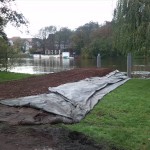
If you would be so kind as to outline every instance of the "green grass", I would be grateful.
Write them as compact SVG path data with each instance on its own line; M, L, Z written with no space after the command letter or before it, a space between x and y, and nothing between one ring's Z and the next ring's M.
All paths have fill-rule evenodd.
M0 83L3 82L14 80L17 80L29 77L30 77L34 75L26 74L17 73L5 72L1 72L0 70Z
M141 150L150 150L150 80L138 79L132 79L123 85L107 95L98 103L95 107L80 123L72 125L66 125L69 129L78 131L83 133L89 136L94 139L98 142L103 141L114 144L118 146L126 149Z

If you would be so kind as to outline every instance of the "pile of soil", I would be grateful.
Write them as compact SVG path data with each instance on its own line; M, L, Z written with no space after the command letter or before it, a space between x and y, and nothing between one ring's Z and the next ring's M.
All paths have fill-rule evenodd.
M54 114L50 114L37 110L29 108L17 108L0 105L0 149L3 150L62 150L107 150L120 150L112 144L105 142L101 141L97 144L86 136L81 133L73 131L73 132L57 126L49 124L40 125L40 120L41 120L47 117L50 121L54 116ZM33 77L17 81L6 82L0 84L0 99L13 98L40 94L48 92L48 87L52 87L60 85L65 83L78 81L82 79L97 76L103 76L107 74L113 70L110 69L85 68L87 69L76 69L68 71ZM23 126L18 123L16 125L16 118L21 118L23 115L25 120L27 117L30 121L32 116L39 124L39 125L27 125L27 124ZM55 122L55 123L59 123L59 119Z
M91 77L98 76L103 76L107 74L113 70L107 69L87 68L81 69L76 69L62 72L45 75L40 76L36 76L29 78L21 80L15 81L7 82L0 84L0 99L15 98L26 96L48 93L48 87L52 87L60 85L65 83L79 81L79 80ZM0 104L0 122L8 122L9 124L18 125L29 125L46 124L67 123L72 123L72 119L64 117L59 115L57 115L40 110L27 107L11 107L4 105Z
M40 76L36 76L25 79L20 80L16 81L12 81L3 83L0 84L0 99L15 98L33 95L36 95L46 93L48 92L48 87L53 87L70 82L74 82L87 78L91 77L100 76L100 77L105 75L112 71L112 69L107 69L89 68L82 68L78 69L77 69L55 73Z

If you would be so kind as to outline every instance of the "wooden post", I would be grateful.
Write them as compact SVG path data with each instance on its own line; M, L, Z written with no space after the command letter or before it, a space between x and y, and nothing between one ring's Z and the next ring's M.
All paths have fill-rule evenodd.
M97 59L97 68L100 68L101 66L101 58L100 54L98 54Z
M132 57L131 53L128 53L127 58L127 75L130 79L131 78L132 64Z

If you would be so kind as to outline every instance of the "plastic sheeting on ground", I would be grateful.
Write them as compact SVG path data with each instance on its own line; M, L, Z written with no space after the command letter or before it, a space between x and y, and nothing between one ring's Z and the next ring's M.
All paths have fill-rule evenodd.
M57 87L49 87L49 91L51 91L47 94L42 94L33 96L21 97L22 98L9 99L0 101L0 103L5 105L12 106L26 106L39 109L68 118L69 119L73 121L71 122L79 122L97 103L102 97L119 86L126 82L126 81L130 79L123 73L116 70L103 77L97 77L87 78L83 80L76 82L64 84Z

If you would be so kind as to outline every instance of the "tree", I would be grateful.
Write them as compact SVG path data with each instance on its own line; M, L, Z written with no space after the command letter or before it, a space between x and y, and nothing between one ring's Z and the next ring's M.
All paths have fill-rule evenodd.
M71 41L72 31L66 27L62 27L61 29L60 27L60 30L56 32L55 36L56 34L56 41L58 45L58 49L61 49L61 44L65 49L67 46Z
M91 58L95 57L100 53L102 57L106 56L110 56L114 55L114 53L112 45L112 22L107 22L103 25L102 25L98 28L92 31L90 35L90 39L89 43L84 46L85 47L81 49L81 53L82 57Z
M17 49L12 46L8 45L8 42L4 39L1 37L0 38L0 70L4 71L8 71L8 69L12 66L13 66L17 59L20 53L20 50Z
M80 54L81 53L81 49L82 49L88 45L91 41L91 36L93 32L99 28L99 26L97 22L91 22L87 23L84 25L77 28L72 38L72 39L74 43L74 44L77 54Z
M41 41L40 45L41 44L42 45L43 53L45 53L46 46L47 42L46 42L50 34L55 34L55 33L57 29L55 26L47 26L49 27L45 27L40 29L38 35L37 33L36 38L39 38Z
M24 17L22 13L18 13L17 11L13 10L11 6L14 4L12 3L16 0L0 0L0 37L5 38L3 39L7 40L7 36L4 31L4 28L8 22L9 22L16 27L20 27L22 25L26 25L27 27L28 22L25 17Z
M150 51L150 7L150 1L148 0L118 0L118 4L116 9L114 12L114 16L113 20L114 24L114 46L123 53L125 54L129 52L136 52L134 53L140 52L145 53L146 56L149 51Z
M41 39L47 39L50 33L51 34L55 34L55 33L57 29L55 26L50 26L42 28L38 31L40 32L35 36Z
M7 69L8 59L7 55L8 45L5 40L1 37L0 38L0 70L2 67L4 71L6 67L6 71Z
M10 23L16 27L21 27L19 26L23 25L27 26L28 22L23 15L24 14L19 13L16 11L11 8L13 7L11 7L14 1L15 0L0 0L0 69L7 71L9 66L13 64L14 58L17 58L17 54L20 53L15 49L14 49L10 46L8 41L7 36L4 31L4 27L8 24L6 23Z
M38 38L32 38L32 48L30 49L30 53L33 54L39 54L43 53L42 46L42 40Z
M23 44L23 40L19 37L17 38L13 41L13 48L16 49L21 52L22 50Z

